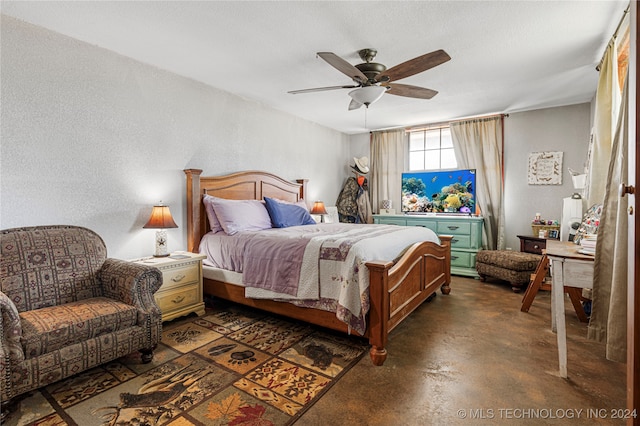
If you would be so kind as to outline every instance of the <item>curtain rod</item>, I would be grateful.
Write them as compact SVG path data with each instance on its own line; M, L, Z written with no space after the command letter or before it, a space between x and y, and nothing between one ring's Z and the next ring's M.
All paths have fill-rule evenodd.
M626 9L625 9L621 18L607 46L611 41L612 40L616 39L618 35L618 31L619 31L624 21L628 14L630 9L630 5L628 5ZM606 54L607 48L605 48L605 50L602 55L601 59L596 67L596 71L600 71L603 62Z
M482 116L470 117L442 122L426 124L405 128L405 131L415 131L432 128L445 127L453 123L455 123L472 120L478 120L494 118L500 117L505 118L509 117L509 114L494 114L492 115Z
M493 114L493 115L470 117L454 120L432 123L418 125L409 127L405 127L401 126L378 129L369 132L372 134L375 132L386 131L390 130L403 129L407 132L440 127L444 127L450 125L448 124L471 120L492 118L495 117L502 117L504 118L509 117L509 114Z

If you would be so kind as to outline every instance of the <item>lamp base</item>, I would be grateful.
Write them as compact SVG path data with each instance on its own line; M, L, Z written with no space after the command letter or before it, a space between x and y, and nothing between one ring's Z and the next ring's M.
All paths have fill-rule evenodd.
M160 229L156 231L155 252L153 257L165 257L170 255L167 248L167 234L164 229Z

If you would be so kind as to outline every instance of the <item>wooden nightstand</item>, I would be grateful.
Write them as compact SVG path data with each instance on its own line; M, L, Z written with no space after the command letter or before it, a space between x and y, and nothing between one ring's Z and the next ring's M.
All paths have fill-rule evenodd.
M523 252L538 254L542 254L542 250L546 249L546 238L542 238L535 236L531 236L520 235L516 236L520 239L520 251Z
M207 257L201 254L186 252L174 252L168 257L152 257L133 260L134 262L157 267L163 274L163 284L155 294L155 298L162 312L163 322L194 312L199 316L204 315L205 311L203 299L202 276L202 260Z

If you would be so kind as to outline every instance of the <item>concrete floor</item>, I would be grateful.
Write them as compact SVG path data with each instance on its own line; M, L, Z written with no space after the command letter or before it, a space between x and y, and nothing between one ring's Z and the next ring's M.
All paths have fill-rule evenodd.
M606 360L604 345L586 339L587 325L579 322L568 299L566 303L568 343L568 380L557 376L558 365L556 335L550 329L550 293L540 291L528 314L520 312L522 294L513 293L510 286L496 281L484 283L470 278L452 277L452 293L447 296L440 294L433 300L422 305L390 335L387 359L383 367L373 367L367 355L297 421L295 425L459 425L594 424L623 425L624 421L612 418L618 409L625 409L625 365Z

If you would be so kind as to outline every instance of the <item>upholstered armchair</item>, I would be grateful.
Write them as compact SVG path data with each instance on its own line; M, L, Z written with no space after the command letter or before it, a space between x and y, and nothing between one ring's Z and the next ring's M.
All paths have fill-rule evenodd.
M161 312L154 299L154 293L162 284L162 273L156 268L119 260L107 258L106 247L101 237L89 229L73 226L41 226L0 230L1 265L0 300L0 390L3 415L12 398L136 351L142 352L142 362L151 362L155 348L161 336L162 322Z

